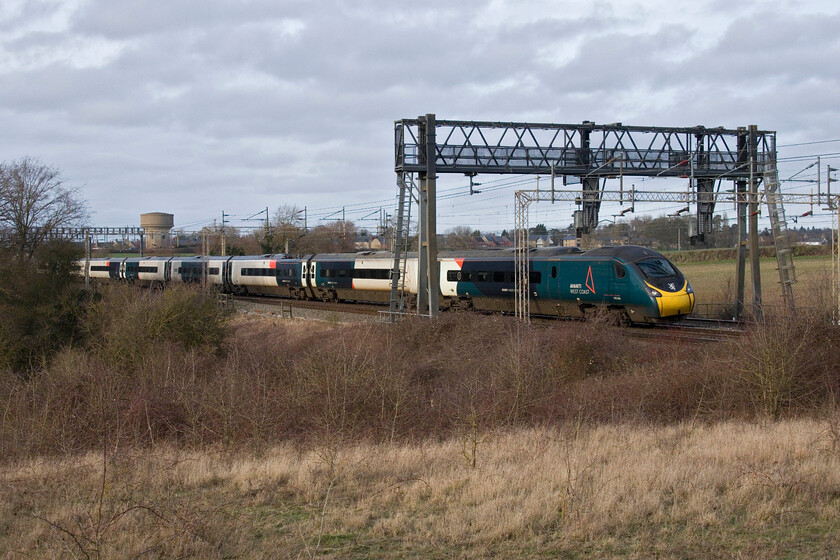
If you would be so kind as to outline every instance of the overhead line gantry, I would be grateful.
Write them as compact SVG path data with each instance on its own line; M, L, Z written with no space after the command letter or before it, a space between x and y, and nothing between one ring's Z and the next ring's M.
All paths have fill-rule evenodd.
M711 231L715 205L721 199L714 183L722 179L734 181L738 206L739 242L737 314L742 306L748 223L754 304L759 311L761 294L758 260L758 183L773 175L778 190L775 132L759 130L756 126L735 128L626 126L620 123L598 124L590 121L569 124L437 120L434 114L395 121L395 168L399 193L392 279L391 313L402 311L403 302L400 284L405 280L400 257L408 249L407 216L416 189L419 209L419 246L418 313L434 316L438 313L439 278L437 268L436 181L438 173L481 174L525 174L551 176L551 190L543 191L541 199L560 200L554 178L578 177L581 185L574 198L579 207L574 217L578 237L597 228L601 201L612 199L605 189L606 179L628 176L655 177L677 177L689 180L688 196L696 206L696 237L701 239ZM680 194L625 191L622 183L618 195L618 201L658 201ZM527 253L527 230L523 241L518 234L517 253ZM526 272L520 291L528 292ZM783 209L776 217L784 221ZM791 276L783 284L790 288ZM517 222L523 220L518 208Z

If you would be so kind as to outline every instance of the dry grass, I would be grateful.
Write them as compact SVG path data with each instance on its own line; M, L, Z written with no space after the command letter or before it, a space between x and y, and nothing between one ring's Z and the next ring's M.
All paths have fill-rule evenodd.
M60 352L49 366L27 379L0 371L0 463L30 457L86 453L107 441L112 449L153 447L167 442L194 448L210 446L259 450L287 441L339 445L358 442L405 442L454 438L462 441L462 453L472 464L486 432L541 426L630 422L664 424L692 420L794 418L834 407L840 387L836 371L840 332L801 318L761 325L735 341L710 345L644 341L597 321L561 322L550 328L517 326L512 318L446 315L435 321L408 320L398 325L330 325L313 322L234 320L223 346L190 346L177 340L146 341L129 354L113 351L127 345L119 330L96 340L90 349L70 348ZM132 323L123 332L136 333Z
M735 287L735 261L718 261L716 262L686 262L678 265L695 289L698 304L730 303L734 301ZM794 286L794 296L798 307L824 309L831 304L831 258L823 256L795 257L796 276L798 281ZM762 258L761 266L762 297L766 305L779 306L783 304L778 271L778 264L775 258ZM750 264L747 258L745 273L745 301L749 303L752 298L752 288Z
M349 325L237 318L229 326L198 298L188 315L198 319L186 339L168 327L187 310L180 302L146 293L136 303L119 291L98 302L101 318L86 346L64 348L49 364L26 376L0 371L0 558L463 558L506 557L836 558L840 505L839 332L800 315L756 325L740 339L712 345L640 340L598 321L560 322L550 328L527 327L507 318L447 314L434 321L407 320L397 325ZM108 313L129 306L136 314ZM159 325L153 333L136 325Z
M280 445L259 454L183 451L166 446L142 453L125 451L105 458L96 453L50 460L30 460L3 467L0 491L0 549L4 558L81 558L189 557L208 558L486 558L576 557L687 558L835 558L840 542L840 460L836 415L833 420L793 420L771 423L728 422L709 425L562 427L486 433L474 469L464 460L460 439L404 445L360 443L337 447Z

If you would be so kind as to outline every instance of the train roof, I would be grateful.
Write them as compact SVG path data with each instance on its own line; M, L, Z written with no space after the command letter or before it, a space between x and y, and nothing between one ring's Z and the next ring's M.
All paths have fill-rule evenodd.
M228 258L231 260L279 260L290 259L295 258L290 255L281 253L275 254L247 255L227 257L221 257L226 259Z
M445 250L437 252L440 258L466 258L499 257L511 258L515 255L515 248L498 248L500 249L456 250ZM393 259L393 253L386 251L363 251L350 253L320 253L314 255L315 260L327 260L332 259L341 260L351 258L384 259ZM544 248L529 248L530 257L548 257L552 256L583 253L578 247L546 247ZM406 254L410 258L417 258L418 254L415 250ZM312 255L303 256L304 260Z
M664 257L660 253L646 247L631 245L622 245L620 246L606 246L590 250L585 252L585 256L595 256L618 257L630 262L635 262L646 258L657 257Z

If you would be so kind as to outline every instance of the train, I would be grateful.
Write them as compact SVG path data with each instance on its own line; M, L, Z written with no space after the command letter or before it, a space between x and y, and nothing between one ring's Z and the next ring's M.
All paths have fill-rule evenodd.
M207 283L224 292L240 295L263 295L305 300L384 303L390 301L393 253L364 251L355 253L315 254L300 256L269 254L252 256L130 257L92 259L87 263L89 277L94 280L121 281L150 286L162 286L172 283ZM582 317L599 310L615 312L630 323L655 323L674 320L691 314L696 297L689 282L674 264L661 254L647 247L624 245L602 247L586 251L572 247L530 248L528 282L531 312L539 316ZM438 264L441 308L513 313L515 309L515 254L513 249L439 253ZM405 276L400 282L412 302L418 291L418 257L410 253L399 266ZM86 262L79 264L81 275L85 274Z

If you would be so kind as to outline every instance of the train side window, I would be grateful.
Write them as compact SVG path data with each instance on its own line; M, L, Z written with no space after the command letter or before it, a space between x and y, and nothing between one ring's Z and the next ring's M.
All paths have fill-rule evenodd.
M531 271L529 275L529 283L532 284L537 284L541 283L541 272L539 271Z
M504 282L505 280L505 276L504 271L494 271L493 281L496 282Z
M626 275L626 271L624 267L624 266L617 262L615 262L614 265L616 278L621 279L625 277Z
M476 281L479 282L487 282L488 280L488 272L486 272L480 271L482 272L477 272L477 277Z
M552 279L553 279L557 277L557 267L552 265L551 274Z

